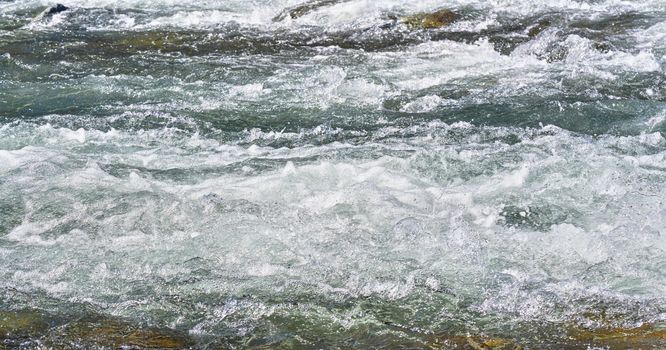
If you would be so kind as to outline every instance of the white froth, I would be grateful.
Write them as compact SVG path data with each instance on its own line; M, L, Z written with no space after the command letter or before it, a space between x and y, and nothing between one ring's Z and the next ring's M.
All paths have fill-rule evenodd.
M635 50L595 48L595 40L549 28L508 55L499 54L489 38L466 42L417 40L444 32L492 30L504 16L578 12L588 19L666 9L662 0L540 1L377 1L355 0L320 9L300 18L274 23L272 17L300 0L234 1L71 0L74 11L35 21L21 31L55 31L73 22L88 9L110 16L108 22L87 24L88 30L171 30L238 31L243 34L313 32L328 39L345 32L360 36L386 22L388 14L407 14L447 7L481 14L479 18L466 18L445 29L402 33L420 44L371 50L325 47L257 54L217 52L173 57L140 53L131 58L146 66L79 74L85 63L58 62L78 74L50 76L64 92L48 96L56 102L70 98L91 103L77 116L26 108L15 121L0 125L0 216L8 232L0 232L0 286L94 304L123 317L162 309L177 315L170 321L198 318L190 333L215 336L223 326L245 335L275 310L257 300L227 300L214 305L165 302L162 295L197 300L212 296L269 295L340 301L374 298L400 303L414 297L446 295L470 310L517 320L563 321L583 313L589 299L616 301L620 308L643 303L663 303L666 274L658 268L664 262L666 219L666 161L662 89L664 22L619 35L637 42ZM44 0L1 2L0 12L52 5ZM327 321L350 328L361 319L321 309ZM196 67L186 73L154 74L164 61ZM561 126L589 123L607 132L602 135L586 135ZM656 83L635 92L625 79L657 76ZM583 101L565 101L591 79L609 90L586 85ZM15 91L51 92L54 85L38 82ZM0 64L17 65L21 53L4 55ZM20 73L21 80L45 67L41 62ZM615 119L607 121L594 114L607 112ZM561 125L532 128L540 121ZM563 53L546 58L556 47ZM279 306L293 311L305 306Z

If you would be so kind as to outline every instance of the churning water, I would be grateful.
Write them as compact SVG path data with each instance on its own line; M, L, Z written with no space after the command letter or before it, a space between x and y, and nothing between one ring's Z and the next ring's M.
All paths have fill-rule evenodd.
M84 319L112 319L130 328L172 330L191 348L486 348L522 346L531 349L606 346L598 331L620 329L638 339L637 328L653 335L640 346L666 346L666 253L666 3L662 0L450 0L324 1L294 18L289 13L301 0L68 0L65 11L43 12L56 3L39 0L0 1L0 311L0 337L8 348L66 348L115 347L80 330ZM406 25L401 17L450 8L457 16L451 25L427 29ZM168 347L145 340L123 343L125 347Z

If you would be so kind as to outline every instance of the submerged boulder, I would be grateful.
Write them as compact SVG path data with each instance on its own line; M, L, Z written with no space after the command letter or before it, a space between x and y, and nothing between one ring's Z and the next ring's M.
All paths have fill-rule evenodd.
M627 348L666 348L666 325L643 324L642 326L631 328L621 328L614 327L594 329L574 329L569 332L570 337L589 346L614 349Z
M467 347L476 350L521 350L522 347L510 340L502 338L494 338L472 337L467 337L466 341Z
M449 9L443 9L430 13L421 13L400 18L401 22L405 24L411 29L428 29L439 28L451 24L458 18L457 14ZM312 0L305 3L284 10L274 17L272 21L282 21L288 17L292 19L297 19L325 7L334 5L350 1L351 0ZM399 18L395 16L388 16L393 20L398 20Z
M537 36L542 32L552 26L552 22L550 20L546 19L542 19L537 23L529 28L527 32L527 36L531 39L536 37Z
M458 19L458 15L449 9L443 9L432 13L423 13L404 17L400 20L411 29L431 29L443 27L449 25Z
M54 15L57 13L64 12L70 9L66 6L62 4L57 4L49 9L49 11L45 14L50 15Z
M45 332L50 326L45 316L38 312L29 310L22 310L20 311L0 311L0 339L7 339L31 337Z
M47 16L51 16L55 14L56 14L69 10L69 7L66 6L61 4L57 4L57 5L52 7L46 11L45 15Z
M447 336L437 335L426 341L427 348L434 349L454 349L477 350L521 350L524 348L512 340L507 339L482 336L474 336L470 335L466 336Z
M146 327L120 318L101 315L94 313L78 317L73 315L59 317L37 310L20 310L18 311L0 311L0 343L13 348L30 348L34 346L57 349L82 348L126 349L184 349L192 347L195 342L185 333L167 328L151 327Z
M108 317L85 317L85 318L72 322L63 327L53 336L59 341L72 342L93 347L135 349L182 349L190 347L193 343L187 335L167 328L143 327L120 319Z
M296 19L327 6L331 6L336 4L346 2L350 0L312 0L303 4L290 8L285 9L272 19L275 21L281 21L289 17L292 19Z
M56 5L49 8L47 8L34 18L33 20L38 20L47 19L52 17L57 14L70 10L70 8L62 4L56 4Z

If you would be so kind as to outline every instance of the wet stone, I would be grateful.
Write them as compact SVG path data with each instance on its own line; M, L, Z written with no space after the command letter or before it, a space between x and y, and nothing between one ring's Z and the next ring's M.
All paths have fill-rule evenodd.
M489 42L493 45L494 50L498 52L503 55L510 55L519 45L524 43L525 39L521 37L517 36L507 35L493 35L488 38Z
M486 350L521 350L524 348L512 340L508 339L480 336L443 336L439 335L429 340L426 345L426 348L435 349Z
M613 45L609 43L603 42L596 42L592 44L592 46L593 48L602 53L607 53L613 51L614 49Z
M432 13L425 13L408 16L402 18L402 22L407 25L411 29L431 29L440 28L451 24L458 18L457 14L448 9L443 9Z
M544 19L540 21L535 25L530 28L529 27L528 34L527 32L529 38L533 38L537 36L542 32L548 28L552 26L552 22L546 19Z
M518 135L514 134L510 134L500 138L500 141L505 143L509 145L514 145L522 142L521 138Z
M49 323L46 317L42 314L35 311L23 310L21 311L0 311L0 339L7 339L32 337L44 333L49 327Z
M171 329L153 328L143 328L122 320L110 318L92 319L94 318L85 318L80 320L72 322L55 333L53 337L55 345L62 343L75 343L106 348L141 349L181 349L188 348L192 345L192 341L185 335Z
M187 334L166 328L144 327L121 319L96 315L89 315L76 320L59 319L48 314L33 310L24 310L20 311L0 311L0 342L9 348L22 347L27 344L31 347L39 343L41 347L56 349L79 349L84 348L121 349L186 349L191 347L194 343Z
M57 4L57 5L50 8L45 14L46 16L50 16L69 10L69 7L66 6L61 4Z
M589 329L574 329L569 332L570 337L575 340L586 344L590 347L595 347L615 349L662 349L666 347L666 325L662 324L658 325L645 324L634 328L615 328L611 327L607 328Z
M290 8L286 9L279 14L273 18L273 21L281 21L289 17L292 19L297 19L322 8L344 2L349 0L313 0L297 6Z

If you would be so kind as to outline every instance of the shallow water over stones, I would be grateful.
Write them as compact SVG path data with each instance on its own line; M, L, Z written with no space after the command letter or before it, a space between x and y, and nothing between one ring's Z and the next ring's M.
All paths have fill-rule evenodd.
M666 205L666 102L664 96L666 52L666 7L662 1L402 1L218 1L72 0L61 5L40 0L0 1L0 342L5 349L89 348L296 349L327 348L512 349L663 348L666 313Z

